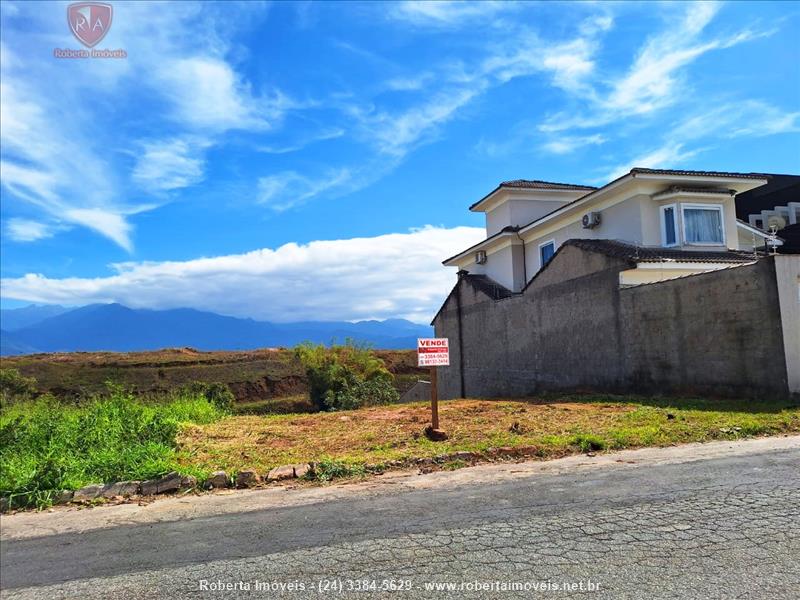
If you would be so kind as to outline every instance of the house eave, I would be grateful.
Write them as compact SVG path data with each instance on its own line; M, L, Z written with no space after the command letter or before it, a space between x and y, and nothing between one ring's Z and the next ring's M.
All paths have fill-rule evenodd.
M443 261L442 264L449 267L455 266L459 266L469 255L481 250L489 251L496 246L510 240L514 243L518 238L516 230L507 228L455 255ZM519 243L522 243L520 239Z

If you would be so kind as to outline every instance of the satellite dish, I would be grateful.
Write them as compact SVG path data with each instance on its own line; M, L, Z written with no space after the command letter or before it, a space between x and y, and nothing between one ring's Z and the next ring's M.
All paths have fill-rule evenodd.
M775 230L775 231L783 229L786 225L786 220L782 216L778 215L773 215L768 218L767 223L767 229L770 230Z

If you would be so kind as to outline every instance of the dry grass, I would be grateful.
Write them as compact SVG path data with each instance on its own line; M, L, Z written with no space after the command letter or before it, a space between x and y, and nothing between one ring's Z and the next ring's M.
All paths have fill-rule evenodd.
M800 431L800 410L783 402L759 403L742 401L661 399L606 396L568 396L518 401L463 400L442 402L440 406L441 423L450 436L446 442L430 442L421 434L429 418L429 407L424 403L369 408L353 411L304 415L236 416L207 425L188 428L179 436L182 460L187 464L206 469L223 469L234 472L245 467L264 471L277 465L330 459L355 464L379 465L389 461L428 457L460 451L482 452L499 447L526 447L527 453L549 458L592 449L611 449L652 446Z

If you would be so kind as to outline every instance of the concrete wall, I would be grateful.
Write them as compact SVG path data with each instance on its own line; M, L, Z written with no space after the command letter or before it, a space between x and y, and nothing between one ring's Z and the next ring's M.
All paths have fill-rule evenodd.
M629 262L565 245L546 269L537 275L523 293L499 301L491 300L466 278L459 281L434 321L437 336L450 338L451 367L439 369L439 382L441 398L525 396L549 389L592 389L623 392L664 393L706 393L736 395L787 395L788 385L775 263L772 257L751 265L620 290L619 272L634 266Z

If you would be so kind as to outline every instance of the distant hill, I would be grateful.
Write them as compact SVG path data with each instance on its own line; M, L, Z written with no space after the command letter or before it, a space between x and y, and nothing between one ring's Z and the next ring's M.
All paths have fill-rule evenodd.
M7 356L34 353L36 349L17 339L15 333L10 331L0 330L0 356Z
M40 322L45 319L59 315L74 309L56 305L30 305L25 307L14 309L6 309L0 310L0 327L3 331L8 332L14 331Z
M32 307L1 311L4 328L1 354L6 355L36 352L107 351L125 352L172 347L191 347L201 350L244 350L267 347L292 346L304 341L319 343L343 342L347 337L383 349L403 349L415 347L417 337L432 336L432 328L400 319L392 319L384 321L275 323L230 317L191 309L154 310L132 309L119 304L97 304L69 310L62 307ZM21 322L27 322L23 327L15 327ZM21 317L17 313L24 311Z

